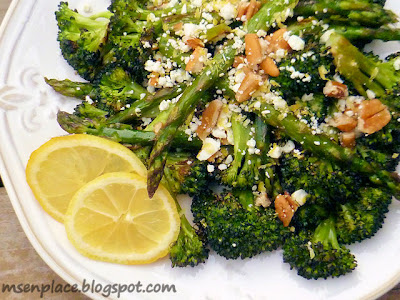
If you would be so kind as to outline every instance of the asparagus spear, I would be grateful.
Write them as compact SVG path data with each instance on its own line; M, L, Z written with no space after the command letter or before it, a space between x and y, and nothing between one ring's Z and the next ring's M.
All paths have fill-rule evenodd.
M45 82L51 86L55 91L65 96L69 97L73 97L84 100L88 96L91 98L95 98L96 94L95 93L95 89L93 84L86 82L75 82L67 79L63 80L51 79L45 78Z
M332 22L344 23L347 25L353 25L354 23L373 27L379 27L385 24L397 23L397 16L392 12L383 8L381 5L364 1L352 1L342 0L338 1L322 0L301 0L294 11L296 16L301 16L305 17L310 16L314 16L319 19L327 19Z
M112 125L108 125L98 124L93 120L87 118L83 119L73 114L61 111L57 115L57 120L61 127L67 132L72 134L77 133L85 133L97 136L108 138L123 144L127 144L145 146L152 145L156 140L156 135L153 131L139 130L134 130L127 126L126 125L120 128L112 127ZM171 145L177 148L188 149L195 151L200 150L202 143L200 139L193 137L189 142L187 134L181 131L178 131Z
M143 116L152 117L158 115L159 113L158 107L163 100L169 100L174 98L178 96L186 86L181 85L170 88L166 88L158 90L154 95L149 95L142 99L136 101L132 103L130 107L112 116L107 120L107 124L118 123L126 123Z
M305 124L299 121L292 113L288 112L283 114L274 108L272 104L262 103L259 110L254 111L269 125L282 129L288 136L302 145L307 150L320 157L334 161L339 164L347 166L355 171L363 174L369 178L371 182L380 185L385 186L391 190L396 198L400 196L400 177L395 173L382 170L374 164L367 161L358 156L354 149L342 147L326 135L319 135L313 134L310 128Z
M153 147L149 160L148 185L148 193L151 198L153 196L161 180L165 163L166 155L176 132L186 119L189 114L194 110L197 104L205 95L210 87L212 87L215 81L219 79L227 70L232 65L236 51L233 45L233 41L229 41L223 50L216 55L205 69L183 93L171 112L164 126L157 135L157 141Z

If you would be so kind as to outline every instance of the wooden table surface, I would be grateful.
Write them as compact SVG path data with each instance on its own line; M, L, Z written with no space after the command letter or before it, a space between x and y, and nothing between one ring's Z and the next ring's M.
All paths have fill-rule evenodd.
M66 282L62 279L48 267L35 251L26 237L13 210L5 189L0 187L0 283L13 284L27 283L32 284L51 284L53 280L57 284L66 284ZM36 292L27 294L8 293L2 294L0 289L0 299L38 299L40 295ZM57 294L45 293L45 299L88 299L85 295L73 293ZM385 295L378 300L396 300L400 299L400 284ZM0 0L0 24L6 12L11 0Z

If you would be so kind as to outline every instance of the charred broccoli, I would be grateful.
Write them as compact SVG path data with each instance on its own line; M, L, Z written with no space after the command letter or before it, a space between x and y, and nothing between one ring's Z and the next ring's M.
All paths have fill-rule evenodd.
M281 246L289 233L289 229L283 225L272 208L255 207L254 202L254 194L250 191L237 191L227 192L220 194L211 193L206 195L196 195L193 200L192 205L192 210L196 224L203 229L211 248L218 254L228 259L247 258L252 257L262 252L274 250Z
M332 218L328 218L320 223L314 232L310 231L302 231L293 235L287 240L283 246L283 260L290 265L291 269L296 269L299 275L308 279L315 279L333 277L338 277L354 270L357 265L354 255L347 249L339 244L335 228L335 223Z

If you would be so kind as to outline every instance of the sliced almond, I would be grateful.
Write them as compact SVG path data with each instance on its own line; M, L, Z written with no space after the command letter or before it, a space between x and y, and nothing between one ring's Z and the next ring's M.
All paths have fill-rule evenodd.
M355 146L356 144L356 135L354 131L350 131L352 132L342 132L340 135L340 141L342 146L347 148L351 148Z
M340 116L334 118L333 123L332 125L339 129L340 131L347 132L353 131L356 128L357 124L357 120L354 118L345 114L341 114Z
M207 59L207 48L197 47L193 52L186 66L185 70L193 74L197 74L201 72L204 67L205 63Z
M341 99L345 98L349 95L348 93L348 89L346 85L336 81L330 81L332 80L328 81L327 82L323 90L323 92L325 96L334 98Z
M280 75L280 72L273 59L269 57L267 57L261 62L260 66L261 68L265 73L266 74L272 77L276 77Z
M221 112L223 106L223 102L219 99L211 101L204 111L203 111L201 119L201 123L198 127L196 131L197 134L200 139L203 140L211 133L213 129L216 125Z
M257 34L252 33L250 34L246 34L245 39L245 52L247 60L250 66L253 67L257 65L262 62L263 58L263 55L260 43Z
M261 76L251 71L247 73L240 86L237 93L236 93L235 97L238 102L243 102L249 99L254 92L258 89L262 80Z
M294 215L294 214L298 207L298 204L293 200L289 194L285 193L284 195L280 194L276 197L275 202L275 210L278 216L278 217L282 222L284 227L285 227L289 226L290 222Z
M186 44L192 49L196 49L198 47L204 47L204 42L197 38L190 38L186 40Z

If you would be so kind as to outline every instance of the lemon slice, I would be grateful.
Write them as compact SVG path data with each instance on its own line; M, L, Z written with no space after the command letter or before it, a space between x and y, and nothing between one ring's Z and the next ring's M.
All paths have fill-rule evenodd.
M103 174L111 172L133 172L143 176L146 174L146 168L142 163L129 149L118 143L102 138L94 136L82 134L71 135L53 138L32 153L27 165L26 172L27 181L31 188L36 198L47 213L57 220L63 222L65 213L68 207L70 200L78 189L95 178Z
M150 263L168 254L170 245L176 240L180 229L180 221L174 200L165 188L160 186L151 200L148 196L146 178L132 173L118 172L103 175L95 179L84 186L77 192L71 201L66 214L64 223L68 238L80 253L90 258L109 262L125 264L141 264Z

